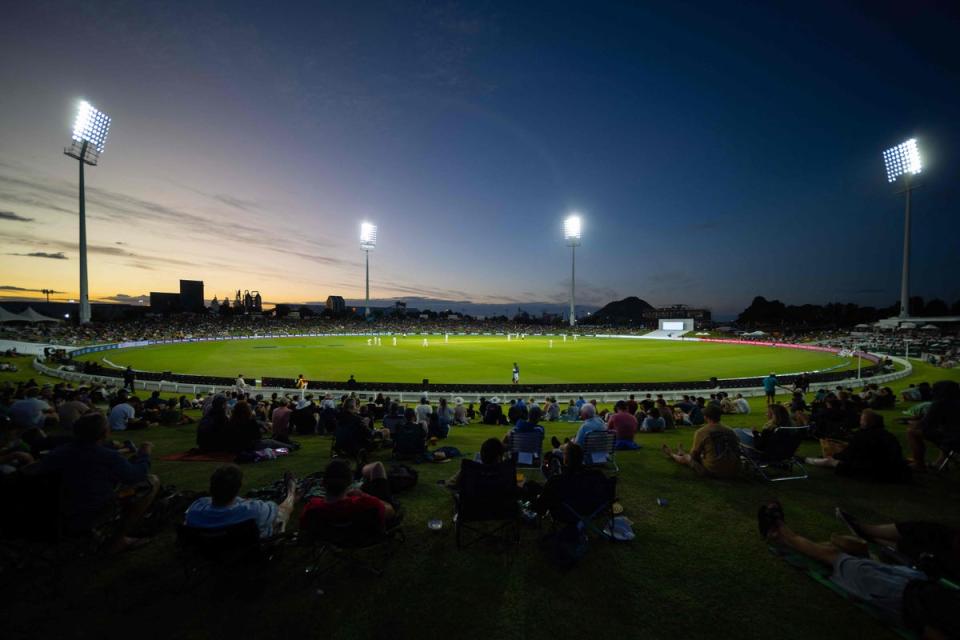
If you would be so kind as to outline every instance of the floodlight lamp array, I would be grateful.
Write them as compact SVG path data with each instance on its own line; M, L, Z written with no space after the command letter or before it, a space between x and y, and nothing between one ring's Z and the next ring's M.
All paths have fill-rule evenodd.
M922 168L920 155L916 139L910 139L898 145L883 152L884 159L888 181L892 183L901 175L916 174L920 173Z
M577 215L569 215L564 222L564 239L571 243L578 243L581 238L581 218Z
M360 239L360 245L362 250L373 250L375 247L377 239L377 225L365 222L361 224Z
M94 147L99 154L103 152L111 121L110 117L98 110L86 101L80 101L73 129L73 140L79 142L87 142Z

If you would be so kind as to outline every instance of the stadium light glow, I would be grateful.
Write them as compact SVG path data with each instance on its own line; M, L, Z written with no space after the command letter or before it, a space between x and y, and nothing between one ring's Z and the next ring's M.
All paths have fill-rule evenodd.
M904 318L909 317L909 274L911 219L911 192L913 187L912 180L913 176L921 172L922 166L918 144L914 137L883 152L887 178L889 183L895 183L902 175L904 184L905 204L904 240L901 284L901 296L899 317Z
M921 159L916 139L912 138L883 152L888 182L895 182L898 177L919 174L922 169Z
M360 239L361 249L366 251L373 250L375 247L377 239L377 226L367 222L361 223Z
M73 130L73 140L81 143L86 142L94 146L98 153L103 153L105 146L105 142L109 129L111 121L109 116L95 108L88 102L84 100L79 103Z
M77 160L79 164L79 260L80 284L79 322L84 325L90 321L91 315L88 290L87 246L85 216L84 165L96 166L104 149L111 122L111 118L85 100L80 100L73 127L71 146L64 149L64 154Z
M580 216L575 214L567 217L564 222L564 238L569 242L578 242L581 238L582 223Z
M575 249L580 244L582 232L582 224L581 217L577 214L570 214L564 221L564 237L567 243L571 248L571 276L569 326L574 327L576 322L575 309Z
M366 269L365 288L365 317L369 318L371 313L370 309L369 266L369 252L375 248L377 239L377 225L367 222L362 222L360 230L360 245L365 254L365 265Z

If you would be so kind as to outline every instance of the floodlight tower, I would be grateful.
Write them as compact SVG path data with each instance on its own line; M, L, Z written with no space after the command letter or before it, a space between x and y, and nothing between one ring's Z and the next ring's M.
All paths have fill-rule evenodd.
M571 276L570 299L570 309L569 324L572 328L576 322L575 311L575 248L580 245L581 237L581 219L579 215L575 214L571 214L564 220L564 237L567 243L571 248Z
M66 155L79 161L79 253L80 287L79 320L80 324L89 323L91 315L88 292L87 249L85 214L84 165L96 166L100 155L103 151L111 120L106 114L98 110L83 99L79 104L73 129L71 146L64 149Z
M369 318L371 313L370 308L369 268L369 252L375 248L377 237L377 226L367 222L361 223L360 240L360 247L365 253L366 273L365 284L366 282L365 309L365 317Z
M912 138L883 152L888 182L893 183L901 176L903 177L905 204L904 243L901 285L900 318L909 318L909 274L911 215L911 192L913 188L912 176L920 173L922 168L920 155L916 139Z

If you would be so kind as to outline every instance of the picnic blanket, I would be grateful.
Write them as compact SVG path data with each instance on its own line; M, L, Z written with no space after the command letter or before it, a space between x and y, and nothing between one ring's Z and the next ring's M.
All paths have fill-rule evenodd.
M233 463L237 454L226 452L202 452L197 449L192 449L188 451L170 454L160 457L160 461L193 462L210 462Z

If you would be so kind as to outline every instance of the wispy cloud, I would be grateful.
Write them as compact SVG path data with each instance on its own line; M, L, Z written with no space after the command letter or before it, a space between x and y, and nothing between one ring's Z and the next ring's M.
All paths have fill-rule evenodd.
M27 222L31 222L35 219L25 217L11 211L0 211L0 220L5 220Z
M62 260L68 260L67 256L62 252L51 253L47 252L37 251L36 252L20 253L9 253L8 255L51 259Z
M37 293L44 293L44 290L40 289L27 288L10 285L0 285L0 291L32 292ZM60 294L65 292L59 291L50 290L46 293L55 294Z
M141 302L148 303L150 298L149 294L142 294L138 296L134 296L122 293L118 293L114 295L100 298L98 300L131 304L136 304Z

